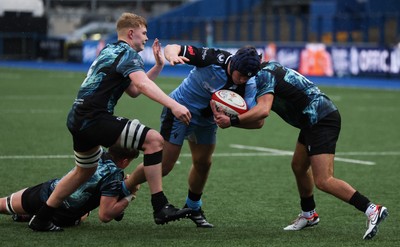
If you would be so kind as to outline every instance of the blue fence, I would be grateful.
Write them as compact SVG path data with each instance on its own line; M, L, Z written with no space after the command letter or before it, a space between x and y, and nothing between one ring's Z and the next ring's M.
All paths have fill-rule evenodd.
M196 40L205 43L211 39L217 43L224 43L232 41L255 42L273 41L278 42L315 42L338 43L377 43L381 45L394 44L400 42L400 1L394 0L368 0L364 1L348 0L313 0L308 6L309 10L299 13L284 13L275 9L271 11L265 5L267 1L223 0L218 1L204 0L184 5L172 11L158 17L149 20L149 35L152 39L156 37L169 40Z
M400 0L322 0L298 1L309 3L308 10L297 13L287 12L269 8L270 0L203 0L189 3L155 18L148 20L148 35L150 39L158 38L165 41L189 41L193 44L200 45L226 47L237 47L243 43L257 45L263 45L270 42L281 43L304 44L312 42L323 43L329 45L366 45L384 47L392 47L400 43ZM82 44L65 44L63 40L47 39L43 33L34 33L28 24L16 26L28 28L19 32L15 29L5 28L11 25L4 25L0 29L0 59L59 59L71 61L82 61ZM18 24L25 23L24 21L13 21ZM0 20L8 21L8 18L0 18Z

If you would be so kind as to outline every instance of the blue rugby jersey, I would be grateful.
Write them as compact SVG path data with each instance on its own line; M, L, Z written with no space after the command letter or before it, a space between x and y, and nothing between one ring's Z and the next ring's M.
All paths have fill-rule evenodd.
M272 111L276 112L282 119L291 125L298 128L302 128L311 126L315 124L330 113L337 110L337 108L331 100L312 82L294 70L287 68L276 62L268 62L264 68L260 70L254 79L257 83L257 85L263 85L258 90L257 97L270 93L274 94L274 99L272 107Z
M208 108L213 93L221 89L229 89L238 93L244 98L249 108L253 107L255 104L255 98L257 87L255 81L249 82L244 85L235 85L227 72L228 65L231 58L232 54L226 51L212 48L199 48L192 46L181 46L180 56L184 56L190 59L189 65L193 65L194 67L189 74L176 89L171 92L170 96L178 102L188 108L192 115L192 123L203 126L215 124L212 115L204 116L204 109Z
M121 41L111 44L107 44L105 48L101 50L96 60L92 63L85 79L81 85L79 91L68 116L67 125L71 130L81 130L90 125L100 114L113 114L117 102L129 85L131 81L129 77L130 73L138 71L144 71L144 63L139 54L126 43Z

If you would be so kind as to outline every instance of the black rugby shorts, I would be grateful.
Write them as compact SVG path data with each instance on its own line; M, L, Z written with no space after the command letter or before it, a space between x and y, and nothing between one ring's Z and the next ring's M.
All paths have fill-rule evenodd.
M297 141L306 146L307 150L309 156L320 154L335 154L336 144L339 137L341 126L341 119L340 115L338 111L334 111L322 119L314 125L308 128L301 129L301 130Z

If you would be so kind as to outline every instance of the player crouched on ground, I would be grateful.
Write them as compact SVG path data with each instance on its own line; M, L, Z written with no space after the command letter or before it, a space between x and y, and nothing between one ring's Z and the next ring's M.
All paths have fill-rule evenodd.
M130 201L136 198L136 193L139 187L131 194L124 186L124 173L123 169L127 167L133 159L138 157L139 152L134 149L130 150L115 146L111 146L108 151L103 153L96 171L94 175L76 191L64 200L61 207L57 208L52 220L57 226L74 226L78 224L90 214L88 213L99 206L98 215L100 221L107 223L113 219L118 221L122 219L124 212ZM34 186L17 191L6 197L0 198L0 213L11 215L14 221L29 221L30 219L46 201L60 180L61 179L52 179Z

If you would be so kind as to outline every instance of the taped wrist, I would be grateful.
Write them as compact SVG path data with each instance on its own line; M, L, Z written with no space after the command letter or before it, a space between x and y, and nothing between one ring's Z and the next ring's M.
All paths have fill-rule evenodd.
M125 195L123 196L127 196L131 195L131 192L127 187L124 181L123 180L121 186L122 190L123 193Z
M124 197L123 199L127 200L128 202L129 203L135 199L136 199L136 196L132 194L129 195Z
M240 120L238 116L231 116L230 118L230 122L231 126L236 126L240 124Z

